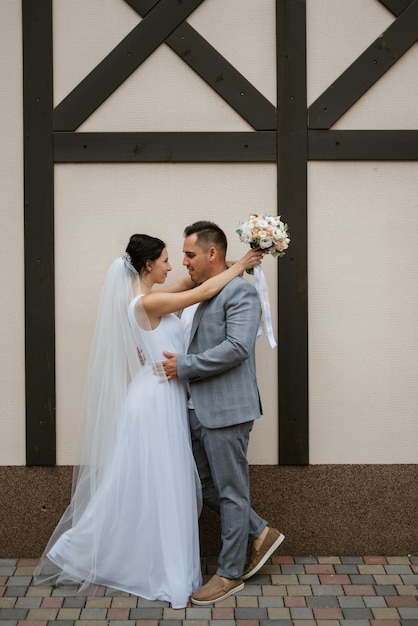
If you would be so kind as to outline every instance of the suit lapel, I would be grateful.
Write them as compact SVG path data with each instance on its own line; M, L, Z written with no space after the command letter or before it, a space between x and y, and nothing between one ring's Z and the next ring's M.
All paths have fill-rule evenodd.
M200 321L202 315L209 301L205 301L200 303L196 310L193 320L190 336L189 346L190 346L192 342Z

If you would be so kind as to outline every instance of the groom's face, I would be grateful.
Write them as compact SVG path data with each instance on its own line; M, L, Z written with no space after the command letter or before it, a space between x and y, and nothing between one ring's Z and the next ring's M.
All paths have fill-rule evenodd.
M211 247L206 251L199 246L197 242L197 236L195 233L185 238L183 249L184 256L183 260L183 264L187 269L192 280L197 283L203 282L211 277L211 271L212 267L211 260L213 251Z

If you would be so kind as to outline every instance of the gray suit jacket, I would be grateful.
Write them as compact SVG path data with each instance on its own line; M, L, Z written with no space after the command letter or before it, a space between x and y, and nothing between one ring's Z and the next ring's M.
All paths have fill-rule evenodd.
M211 300L201 303L196 311L192 327L188 355L178 355L178 376L182 382L189 382L191 396L198 419L206 428L219 428L254 420L260 416L262 412L256 378L255 355L255 341L261 313L259 298L255 287L245 279L238 277L227 284L220 293Z

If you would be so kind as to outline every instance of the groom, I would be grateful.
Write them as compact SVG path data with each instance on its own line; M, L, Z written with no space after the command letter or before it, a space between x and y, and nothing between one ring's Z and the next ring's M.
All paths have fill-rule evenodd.
M181 355L165 353L164 369L169 379L176 377L188 385L190 399L189 412L193 450L202 484L204 503L220 514L222 545L216 574L191 597L195 605L205 605L219 601L243 589L245 580L257 572L283 541L284 535L269 525L251 508L247 454L249 437L254 421L262 412L256 378L255 361L255 343L261 312L257 291L250 282L240 277L234 279L213 299L186 309L182 315L189 354ZM184 234L184 262L194 283L200 283L224 271L227 245L226 235L216 224L206 221L199 221L186 228ZM251 545L247 562L246 555L249 541Z

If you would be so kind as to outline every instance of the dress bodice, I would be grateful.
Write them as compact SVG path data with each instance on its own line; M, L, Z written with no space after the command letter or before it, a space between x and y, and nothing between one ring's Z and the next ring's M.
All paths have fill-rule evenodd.
M183 328L180 319L174 314L164 315L156 328L152 330L145 330L140 327L135 317L135 305L141 294L131 301L129 308L129 318L137 345L145 354L151 354L153 361L160 361L165 358L163 352L166 351L177 353L185 353L185 341Z

